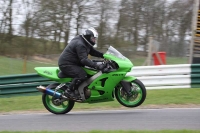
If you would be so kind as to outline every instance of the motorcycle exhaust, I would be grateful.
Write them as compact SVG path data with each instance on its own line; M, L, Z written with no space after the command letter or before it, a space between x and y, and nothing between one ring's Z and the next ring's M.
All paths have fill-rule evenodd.
M61 98L62 96L62 94L58 92L56 92L52 90L40 85L41 86L36 87L38 91L39 91L48 95L50 95L56 98Z

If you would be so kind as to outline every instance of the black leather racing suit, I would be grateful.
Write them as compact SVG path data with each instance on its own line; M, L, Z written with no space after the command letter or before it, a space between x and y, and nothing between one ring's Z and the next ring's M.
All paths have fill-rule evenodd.
M87 58L89 53L92 56L99 57L103 58L103 53L100 52L96 50L91 46L83 39L81 35L78 35L70 41L70 42L62 52L58 61L58 65L61 71L66 75L72 78L74 78L73 79L69 87L71 90L75 89L87 78L87 74L86 73L82 68L82 66L86 66L93 67L93 68L97 67L96 63Z

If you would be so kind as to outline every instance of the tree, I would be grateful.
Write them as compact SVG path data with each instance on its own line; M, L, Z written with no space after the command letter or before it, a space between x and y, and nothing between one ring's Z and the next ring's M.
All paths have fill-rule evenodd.
M9 42L9 44L12 45L13 34L13 30L12 23L13 25L12 20L12 16L13 18L12 13L12 8L13 0L9 0L9 6L8 4L9 11L9 15L8 19L9 23L8 36L7 35Z
M48 36L48 39L52 41L50 49L48 51L52 53L52 52L56 52L60 51L61 48L60 43L61 40L64 39L64 45L65 47L68 43L69 38L70 34L70 29L72 17L72 12L74 1L72 0L59 0L55 1L51 0L52 1L46 0L40 0L36 2L39 9L37 15L36 13L36 18L39 22L38 23L38 36L42 37L44 36Z
M0 25L0 35L1 39L0 40L1 54L5 54L5 51L7 46L4 45L12 45L13 34L12 19L13 15L12 17L12 10L13 0L8 0L10 1L2 1L1 3L1 7L0 5L2 15L1 15L2 17Z
M130 44L136 46L140 45L144 45L146 50L149 37L153 37L155 40L159 41L161 46L160 50L166 51L170 55L177 53L181 53L175 55L183 55L184 41L186 37L186 33L190 30L191 14L192 1L184 1L176 0L169 3L168 1L164 0L133 0L135 1L129 0L121 1L119 12L119 18L118 22L116 26L117 27L116 38L118 44L118 40L122 40L126 42L134 42ZM171 44L176 43L175 47ZM181 47L179 49L176 47Z

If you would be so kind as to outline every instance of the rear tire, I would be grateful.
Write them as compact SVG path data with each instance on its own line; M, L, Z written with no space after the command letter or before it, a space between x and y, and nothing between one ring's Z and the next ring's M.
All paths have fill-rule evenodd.
M54 114L65 114L69 112L74 106L75 102L71 100L65 101L63 102L59 105L55 105L52 101L57 99L53 99L53 97L44 93L42 96L42 101L45 108L50 112ZM57 85L58 87L59 83L55 83L48 85L47 88L54 90L56 87ZM62 93L62 91L59 92Z
M115 96L118 102L122 105L126 107L136 107L142 104L146 98L146 89L144 85L140 80L137 79L131 82L132 86L131 89L132 87L132 94L134 94L130 97L128 97L126 93L122 87L121 85L120 87L115 89Z

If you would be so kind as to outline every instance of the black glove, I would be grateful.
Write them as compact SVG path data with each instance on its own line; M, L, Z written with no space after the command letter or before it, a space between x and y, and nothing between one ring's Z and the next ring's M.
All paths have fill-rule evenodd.
M97 69L102 71L106 66L106 64L101 64L96 67Z
M100 56L101 58L105 58L104 57L103 55L105 54L101 53Z

